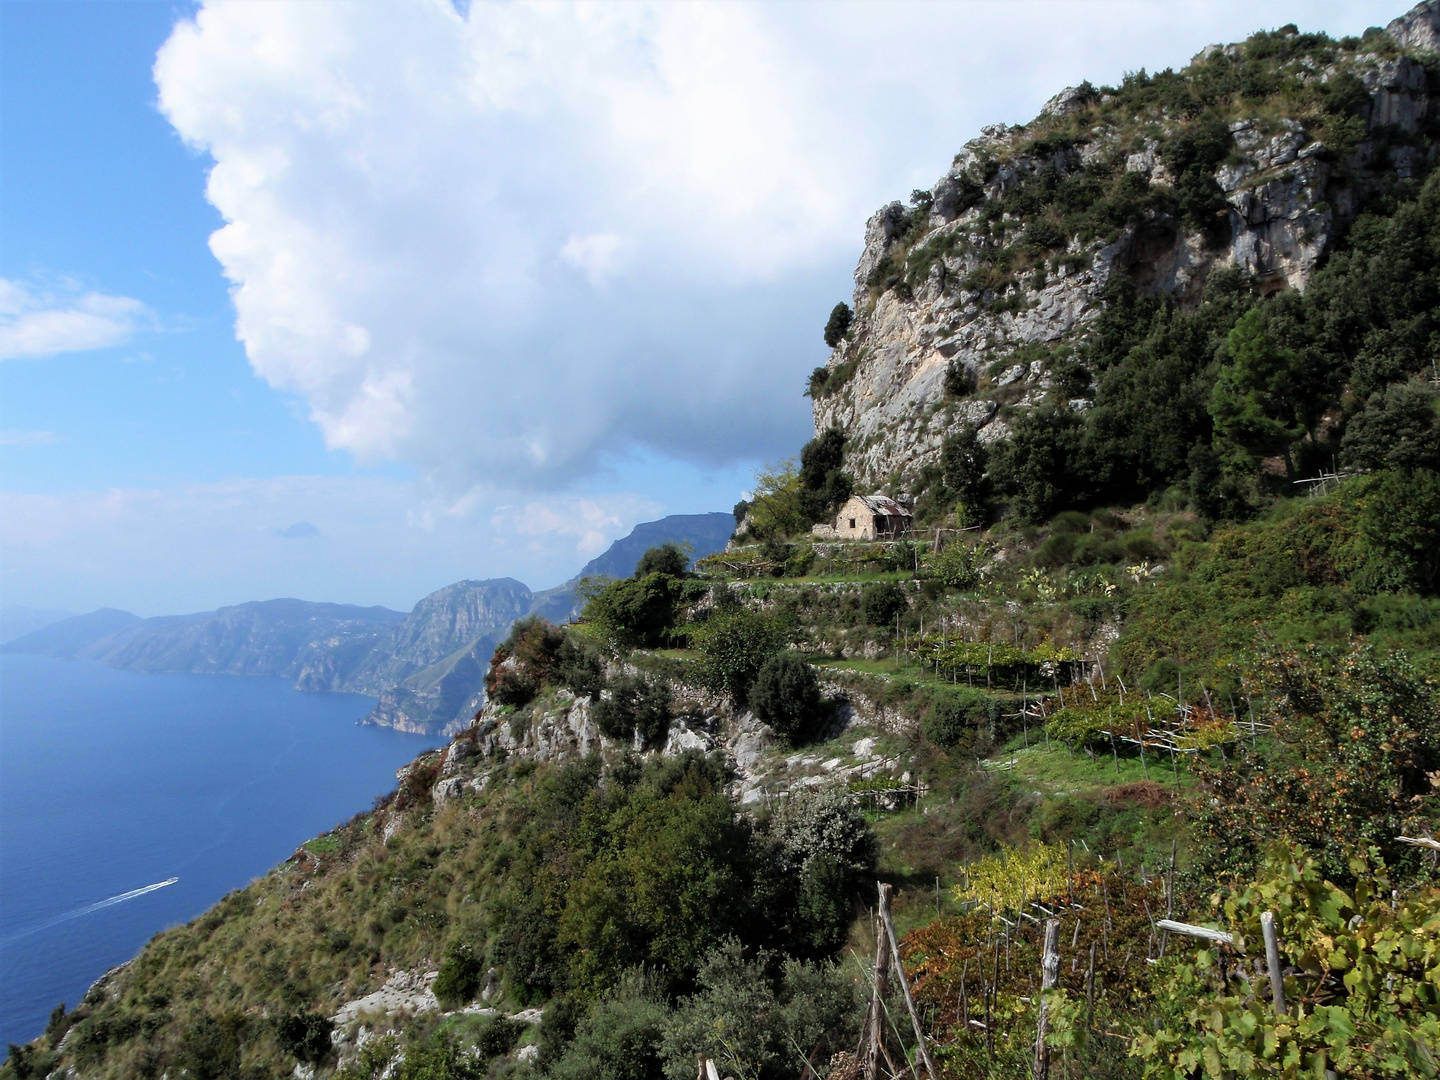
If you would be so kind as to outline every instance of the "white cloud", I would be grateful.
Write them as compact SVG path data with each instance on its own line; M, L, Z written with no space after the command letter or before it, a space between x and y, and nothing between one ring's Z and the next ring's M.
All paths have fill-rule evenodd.
M41 358L61 353L93 350L124 344L138 328L152 321L152 314L142 302L132 298L78 290L71 285L60 292L36 292L33 287L17 281L0 278L0 359Z
M1207 42L1242 37L1250 19L1352 32L1375 18L1371 5L1280 1L1261 7L1192 3L740 4L471 5L464 19L444 0L403 3L221 3L179 22L154 65L162 109L183 138L215 158L206 193L226 221L210 244L234 288L238 334L258 375L303 397L329 444L365 460L402 459L451 492L491 480L533 490L565 484L606 457L637 450L709 463L790 455L808 428L802 378L824 355L819 329L835 300L847 295L865 218L877 205L932 182L982 123L1027 121L1065 83L1117 81L1126 68L1180 64Z
M56 433L48 431L37 431L5 430L0 432L0 446L23 447L50 445L60 442L62 438Z
M106 604L146 614L178 613L279 596L385 605L406 611L424 594L462 578L513 576L538 589L565 579L637 523L658 516L656 504L630 495L579 497L556 495L495 504L479 499L451 501L414 482L372 478L282 477L156 489L134 488L52 494L0 493L0 588L9 603L87 610Z
M563 261L583 272L593 286L601 286L618 268L624 239L612 232L602 232L583 236L575 235L568 238L560 250L560 256Z

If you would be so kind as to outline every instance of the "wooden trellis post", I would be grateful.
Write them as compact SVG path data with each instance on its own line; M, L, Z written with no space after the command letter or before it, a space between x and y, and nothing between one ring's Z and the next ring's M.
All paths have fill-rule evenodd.
M1049 1070L1049 1050L1047 1045L1048 1019L1047 1005L1043 997L1044 991L1054 988L1058 981L1059 960L1058 939L1060 919L1049 919L1046 923L1042 959L1041 998L1035 1048L1034 1074L1035 1080L1048 1080Z

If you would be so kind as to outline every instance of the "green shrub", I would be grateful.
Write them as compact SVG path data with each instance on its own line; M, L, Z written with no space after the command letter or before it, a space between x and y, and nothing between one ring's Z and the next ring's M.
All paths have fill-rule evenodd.
M971 739L980 723L993 719L998 711L997 703L985 694L968 688L960 688L935 699L921 726L927 739L943 749L952 749Z
M667 573L651 572L642 577L616 580L609 583L588 601L584 610L584 618L597 624L618 649L638 646L653 647L663 643L665 632L675 624L677 604L682 596L681 581Z
M638 562L632 578L643 579L654 572L676 578L682 578L688 573L691 557L682 545L674 542L667 543L647 549Z
M432 990L438 1000L448 1008L454 1008L469 1002L480 988L483 975L483 963L475 954L471 945L464 941L455 941L450 946L441 964Z
M503 1016L492 1017L476 1032L473 1042L474 1050L481 1061L485 1061L508 1054L515 1047L526 1028L525 1023Z
M848 304L840 302L832 310L825 325L823 337L826 345L833 350L848 333L854 315Z
M551 1080L653 1080L661 1074L660 1050L663 1024L668 1014L663 991L639 971L628 973L613 992L592 1008L576 1028L575 1037L550 1073ZM689 1066L694 1069L693 1052Z
M749 706L759 718L792 744L803 742L810 735L822 716L822 702L817 675L812 665L794 653L782 652L774 655L759 669L748 697Z
M598 654L587 647L573 635L567 634L557 654L556 675L560 682L578 696L588 696L596 700L605 686L604 664Z
M1080 536L1073 532L1055 532L1045 540L1035 552L1034 561L1037 566L1048 568L1055 568L1068 564L1074 556Z
M613 739L629 741L636 732L646 745L661 741L668 731L671 715L670 705L672 693L669 683L661 679L641 676L623 676L612 681L609 686L609 696L596 699L591 705L591 715L602 733Z
M330 1053L333 1025L328 1017L313 1011L285 1014L277 1020L275 1026L277 1040L285 1051L302 1062L318 1064Z
M975 374L967 365L952 359L947 365L943 386L944 391L947 396L957 398L967 397L975 392L977 387L977 382Z
M485 680L485 687L489 698L503 705L522 706L530 701L544 684L553 678L557 657L565 636L552 624L537 614L515 621L506 639L493 652Z
M982 545L952 542L938 555L931 556L930 569L945 587L962 590L971 590L979 584L981 577L979 568L987 551Z
M899 614L908 609L908 604L901 588L897 582L872 582L863 587L861 597L862 612L867 623L876 626L892 625Z
M767 660L784 647L786 634L780 622L774 617L740 608L715 612L704 622L693 627L690 634L692 642L701 654L700 674L705 685L731 694L737 702L744 703L756 676Z
M773 954L764 952L749 958L739 943L731 939L710 953L700 971L698 992L680 1002L665 1023L661 1048L667 1080L693 1080L698 1053L716 1062L723 1075L763 1080L786 1080L796 1075L797 1047L802 1046L816 1061L827 1061L837 1052L855 1046L863 1010L855 982L835 964L788 961L781 965Z

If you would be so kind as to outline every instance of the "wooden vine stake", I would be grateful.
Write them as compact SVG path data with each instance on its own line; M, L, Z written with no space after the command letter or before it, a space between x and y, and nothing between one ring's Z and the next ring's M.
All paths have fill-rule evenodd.
M877 917L876 957L870 1008L866 1023L867 1044L864 1059L864 1080L879 1080L879 1058L884 1037L884 1014L883 997L889 971L889 953L884 923Z
M1044 991L1054 988L1058 983L1059 960L1058 938L1060 925L1059 919L1050 919L1046 922L1042 961L1041 998L1035 1048L1034 1073L1035 1080L1048 1080L1049 1070L1049 1049L1047 1045L1048 1013L1047 1004L1043 996Z
M890 902L891 886L879 882L879 913L907 1010L909 1014L917 1041L917 1053L931 1080L938 1080L939 1075L929 1054L923 1029L901 961L900 952L890 913Z
M1271 985L1273 1006L1277 1016L1283 1016L1288 1012L1284 992L1282 970L1280 964L1277 933L1275 928L1273 912L1266 911L1261 914L1261 925L1264 941L1269 979Z

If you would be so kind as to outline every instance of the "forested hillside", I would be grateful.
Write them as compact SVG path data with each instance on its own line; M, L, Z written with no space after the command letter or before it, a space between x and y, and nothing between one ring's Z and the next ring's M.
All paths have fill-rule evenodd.
M835 355L810 381L818 431L796 458L764 469L726 550L694 563L674 544L645 550L628 577L586 583L579 623L522 618L483 662L486 704L450 744L401 771L397 789L188 925L164 932L7 1061L4 1076L136 1076L689 1080L702 1056L733 1080L1017 1077L1400 1077L1440 1075L1440 887L1436 881L1440 730L1440 181L1431 104L1440 88L1440 5L1431 3L1359 40L1282 29L1202 53L1189 67L1063 93L1035 123L972 142L940 185L872 218L854 297L823 329ZM915 500L912 530L876 540L834 540L816 532L854 492ZM901 963L891 973L877 882L890 886Z

